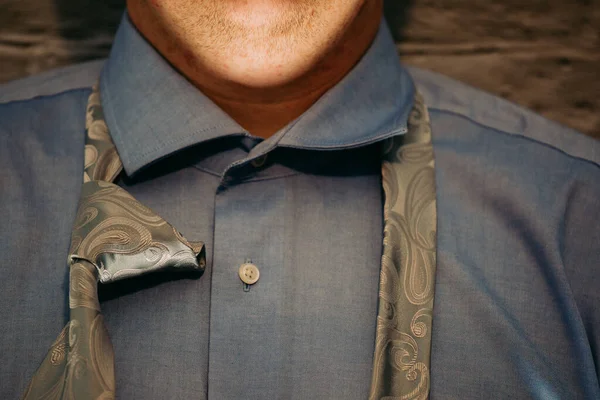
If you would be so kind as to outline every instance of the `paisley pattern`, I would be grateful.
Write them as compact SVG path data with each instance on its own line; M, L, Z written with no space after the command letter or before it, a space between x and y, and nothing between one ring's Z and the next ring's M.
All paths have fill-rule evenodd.
M412 112L409 117L407 134L389 139L383 144L382 181L385 195L384 214L384 234L375 348L372 382L369 399L428 399L430 376L431 327L434 292L436 236L436 215L434 163L429 117L421 95L417 92Z
M23 395L22 399L84 399L109 400L115 397L114 355L112 345L100 311L97 289L98 281L105 283L154 271L167 269L205 271L205 248L202 242L190 243L171 225L112 182L122 170L122 165L104 120L97 84L89 97L86 118L86 144L84 150L84 181L81 198L72 234L68 263L70 269L69 288L70 320L54 342Z
M115 184L98 181L90 181L83 184L79 210L74 226L71 253L70 257L73 261L81 259L87 260L97 267L101 284L158 270L175 269L183 270L203 271L205 252L203 244L193 244L188 241L171 225L151 210L140 203L127 192Z
M81 307L91 309L100 312L100 307L98 299L97 290L96 274L82 263L76 262L71 265L70 274L69 301L70 309L80 308Z
M82 194L72 235L68 263L70 270L69 297L70 319L51 347L23 395L23 399L46 399L109 400L115 397L114 354L98 303L97 282L104 283L164 269L204 271L205 265L205 250L203 242L189 242L171 225L112 182L122 170L122 165L104 119L97 83L89 97L86 118L86 139ZM430 357L432 312L434 294L436 219L434 164L429 117L421 96L417 93L409 121L407 134L389 139L383 143L382 182L385 195L383 249L372 382L369 399L427 399L430 385L429 366Z

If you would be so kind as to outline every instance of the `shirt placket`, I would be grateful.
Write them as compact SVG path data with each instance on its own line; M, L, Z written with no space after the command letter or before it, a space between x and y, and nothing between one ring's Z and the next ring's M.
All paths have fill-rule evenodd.
M252 379L252 376L237 376L233 378L229 367L233 363L250 366L259 364L260 360L252 355L265 354L264 346L268 344L274 351L279 347L276 342L266 343L260 339L260 331L275 308L274 304L282 294L277 292L283 272L275 267L283 264L284 191L280 186L268 184L260 180L247 180L253 173L265 167L269 152L274 147L263 142L253 147L247 157L230 164L223 173L215 195L213 245L213 265L211 278L208 376L208 399L226 398L243 390L239 385ZM264 372L259 368L246 373L258 376ZM250 191L250 185L256 186Z

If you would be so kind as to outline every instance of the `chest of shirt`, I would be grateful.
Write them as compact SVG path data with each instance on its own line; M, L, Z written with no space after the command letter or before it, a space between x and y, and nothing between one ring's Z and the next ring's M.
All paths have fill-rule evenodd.
M132 195L178 227L187 238L204 241L207 249L207 269L202 277L157 274L100 288L101 305L116 353L117 393L121 398L152 398L158 393L167 393L166 398L180 398L205 394L210 398L274 398L293 392L300 398L341 393L347 398L365 398L370 384L376 319L382 233L382 194L378 159L368 160L369 152L349 153L338 159L333 153L312 156L312 162L302 161L307 152L272 151L262 163L250 163L221 175L240 156L233 150L195 154L164 161L156 174L154 170L134 181L126 178L120 182ZM58 244L69 238L71 221L66 221L76 206L76 197L66 190L44 192L45 201L35 197L35 217L20 218L22 236L43 238L34 246L46 252L29 252L26 247L14 248L13 259L19 264L47 265L44 281L36 280L40 269L25 269L16 278L16 287L30 286L18 295L22 300L17 313L38 321L30 335L46 346L45 333L56 331L56 323L62 323L66 272L62 274L67 249ZM239 266L250 258L260 271L260 279L246 292L238 275ZM34 368L42 351L33 345L27 352ZM176 385L164 373L173 370L181 380ZM35 186L48 177L39 170ZM27 321L14 321L13 328L28 325ZM180 164L192 159L192 163L182 168ZM66 175L57 181L68 182ZM342 366L344 375L336 372Z

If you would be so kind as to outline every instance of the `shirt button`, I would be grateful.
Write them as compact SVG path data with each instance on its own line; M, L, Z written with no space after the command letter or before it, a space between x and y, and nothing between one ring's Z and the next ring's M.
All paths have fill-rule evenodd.
M240 278L245 284L250 285L256 283L259 279L260 273L258 269L255 264L249 263L245 263L240 266L238 273Z
M267 158L267 154L264 154L250 161L250 163L253 167L257 168L263 166L265 163Z

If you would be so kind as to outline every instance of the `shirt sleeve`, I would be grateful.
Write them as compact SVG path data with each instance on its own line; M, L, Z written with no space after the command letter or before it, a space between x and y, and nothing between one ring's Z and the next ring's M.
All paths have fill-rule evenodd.
M565 270L579 313L575 318L580 318L583 323L594 362L596 376L600 379L598 367L600 360L600 166L595 164L582 161L583 167L575 169L570 185L569 196L564 215L561 243L561 250Z

